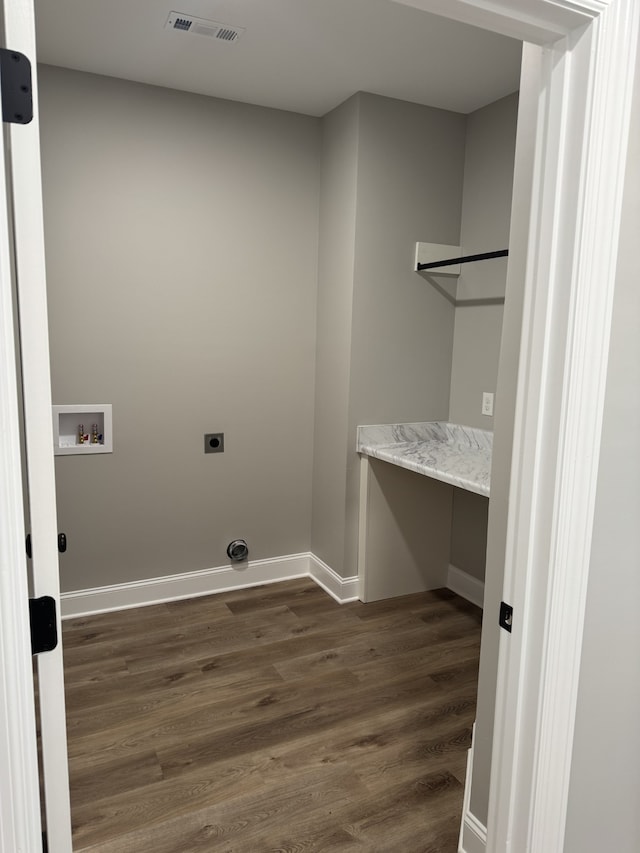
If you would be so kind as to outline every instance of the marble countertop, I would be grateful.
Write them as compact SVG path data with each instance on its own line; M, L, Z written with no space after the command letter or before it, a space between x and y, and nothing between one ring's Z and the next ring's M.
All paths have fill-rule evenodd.
M493 433L488 431L445 422L434 421L421 423L372 425L358 426L357 431L357 450L360 454L382 460L478 494L489 497L490 491L490 475Z

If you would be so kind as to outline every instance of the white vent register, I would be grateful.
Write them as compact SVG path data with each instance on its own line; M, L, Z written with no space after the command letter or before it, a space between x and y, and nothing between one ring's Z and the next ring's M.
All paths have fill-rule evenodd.
M245 28L233 26L195 17L191 15L184 13L172 11L169 16L165 25L166 29L174 30L192 34L207 36L219 40L231 43L238 41L241 36L244 32Z

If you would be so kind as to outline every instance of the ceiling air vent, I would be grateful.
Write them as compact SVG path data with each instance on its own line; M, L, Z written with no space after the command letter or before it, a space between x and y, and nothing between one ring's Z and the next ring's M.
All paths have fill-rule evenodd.
M175 30L209 37L230 43L238 41L243 33L245 28L232 26L202 19L183 13L172 11L169 16L165 25L165 29Z

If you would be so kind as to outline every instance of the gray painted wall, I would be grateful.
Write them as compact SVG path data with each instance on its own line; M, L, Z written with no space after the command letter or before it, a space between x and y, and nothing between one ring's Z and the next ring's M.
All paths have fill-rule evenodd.
M56 458L59 524L69 537L69 550L60 562L64 591L223 565L229 540L245 536L256 559L309 550L310 537L320 142L320 122L312 118L44 66L40 75L43 172L53 391L54 403L112 402L115 452L108 456ZM203 455L203 433L225 431L225 454Z
M565 844L565 853L599 853L604 850L632 853L640 850L639 794L640 790L640 729L637 716L640 705L640 620L637 613L640 600L640 479L640 339L637 332L640 315L640 281L637 246L640 223L640 61L637 62L630 147L628 158L606 395L579 688Z
M454 313L453 305L413 270L416 241L456 243L459 235L462 199L465 132L466 118L462 115L369 94L361 94L352 351L352 365L348 430L346 567L350 574L356 574L359 461L354 449L357 424L403 422L446 419L449 402Z
M513 94L470 114L467 119L461 234L461 244L465 253L471 254L508 248L518 103L518 94ZM485 429L493 429L493 418L481 414L482 391L496 391L503 308L489 301L505 298L507 258L462 265L457 288L457 301L472 303L456 307L449 418L454 422Z
M322 119L322 155L318 281L313 484L313 504L311 538L311 551L335 570L343 568L345 535L347 441L346 436L349 400L357 185L357 168L359 125L359 96L354 96Z
M453 489L451 530L449 552L449 563L481 581L485 581L489 498L460 489Z
M461 423L491 428L493 419L479 415L481 390L495 390L503 310L501 305L484 304L455 309L440 291L411 270L416 241L458 243L461 219L466 232L462 245L496 248L508 245L518 95L510 96L467 117L362 93L325 118L321 225L316 392L316 429L312 550L343 576L355 574L360 466L354 448L357 424L451 418ZM455 496L450 561L480 579L485 575L487 500ZM483 299L505 293L506 264L490 262L491 279L480 276L476 291ZM343 430L342 451L335 453L338 431ZM486 193L481 209L472 195ZM345 351L345 336L352 335L350 354ZM474 272L466 273L467 287L474 285ZM347 426L344 420L345 394L349 413ZM355 229L355 252L350 242Z
M449 559L449 531L451 527L452 489L450 485L375 459L362 463L368 466L366 498L365 570L361 585L363 601L370 602L432 589L446 587Z
M481 414L482 392L496 392L504 307L494 301L504 299L506 286L506 258L462 265L457 287L457 299L464 304L456 306L451 375L449 421L492 430L495 419ZM467 116L461 235L461 244L466 254L508 248L518 105L517 92ZM480 496L455 490L453 507L450 563L482 581L485 577L488 501Z
M453 330L453 306L412 271L415 242L421 239L457 242L461 212L465 116L361 93L330 115L325 126L323 164L323 203L321 220L315 458L312 550L343 577L357 574L357 533L359 493L359 460L355 450L357 424L447 418Z
M445 418L448 413L454 313L450 302L412 270L416 242L420 240L448 243L458 240L462 201L465 116L373 95L361 93L352 354L350 424L354 438L357 424Z
M507 248L510 226L513 166L515 154L516 122L519 96L514 93L470 114L467 118L467 128L465 162L465 180L461 232L463 251L472 254ZM495 259L462 266L458 281L457 300L473 300L505 297L507 259Z
M457 306L455 312L455 324L451 379L451 402L449 412L449 421L492 431L495 418L481 414L483 392L496 392L504 305L488 303L474 306ZM505 163L505 179L511 183L513 172L513 161ZM473 266L482 266L480 261Z

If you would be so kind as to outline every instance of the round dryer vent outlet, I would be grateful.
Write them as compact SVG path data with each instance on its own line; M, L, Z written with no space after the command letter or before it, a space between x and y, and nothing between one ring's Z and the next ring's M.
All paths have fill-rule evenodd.
M246 541L242 539L238 539L232 541L227 548L227 554L230 559L235 562L243 561L247 559L249 551Z

